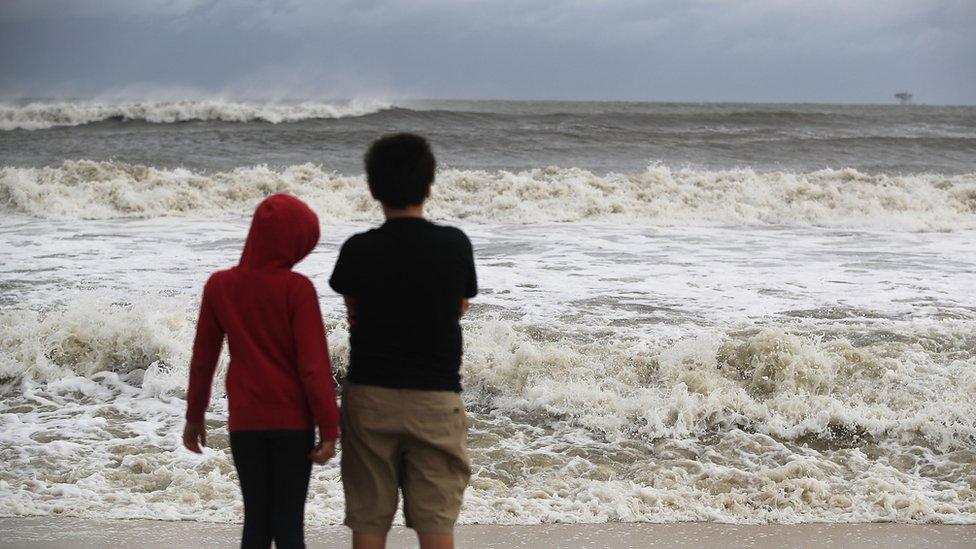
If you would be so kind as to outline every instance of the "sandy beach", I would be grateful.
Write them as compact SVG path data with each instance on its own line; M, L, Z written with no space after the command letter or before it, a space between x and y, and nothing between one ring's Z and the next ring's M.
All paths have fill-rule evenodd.
M734 547L764 549L803 547L834 548L896 548L959 549L976 547L976 525L932 525L881 523L857 524L743 525L693 523L649 524L621 523L506 526L500 525L471 525L458 527L457 547L483 549L521 547L545 547L549 549L606 548L620 549L654 547L685 548L719 548ZM96 520L56 517L0 518L1 548L21 547L71 549L102 547L140 547L144 549L186 547L233 547L237 544L240 525L234 524L132 520ZM337 548L349 546L349 533L344 527L308 528L305 538L310 548ZM412 531L399 527L391 533L389 548L404 548L417 546Z

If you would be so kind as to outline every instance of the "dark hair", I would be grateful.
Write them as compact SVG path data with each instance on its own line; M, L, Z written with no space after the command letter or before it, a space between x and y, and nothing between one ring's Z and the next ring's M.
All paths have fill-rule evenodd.
M372 143L364 158L368 184L373 197L390 208L403 208L407 206L421 204L427 197L434 179L436 163L428 141L420 136L408 133L397 133L383 136Z

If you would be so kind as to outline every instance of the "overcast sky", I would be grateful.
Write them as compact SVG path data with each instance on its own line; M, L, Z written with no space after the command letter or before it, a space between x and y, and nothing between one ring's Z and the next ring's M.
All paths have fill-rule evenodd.
M976 0L508 0L486 1L458 0L209 0L0 0L0 95L7 97L116 95L176 97L221 95L230 97L600 99L604 100L890 102L895 91L909 90L925 103L976 104Z

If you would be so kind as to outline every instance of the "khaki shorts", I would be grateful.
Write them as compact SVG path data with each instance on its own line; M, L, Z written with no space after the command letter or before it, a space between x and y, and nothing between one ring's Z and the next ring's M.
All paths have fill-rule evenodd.
M403 492L405 524L421 533L447 533L453 531L471 473L467 447L467 421L460 395L454 392L398 389L348 384L343 392L341 422L341 469L346 502L345 524L355 532L384 533L389 530L398 505L398 489Z

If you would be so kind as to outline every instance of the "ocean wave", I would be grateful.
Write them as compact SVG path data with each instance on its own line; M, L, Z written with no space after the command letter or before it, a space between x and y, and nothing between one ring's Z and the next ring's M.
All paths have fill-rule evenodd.
M466 320L465 397L471 411L470 451L476 466L461 517L461 523L503 523L708 520L738 523L836 521L976 522L976 501L966 479L973 476L976 384L971 321L888 326L905 336L861 345L783 325L707 329L677 340L648 341L609 339L593 342L574 334L540 336L540 328L477 314ZM5 413L0 414L0 448L9 458L0 465L0 515L66 515L175 520L240 521L241 507L226 440L226 404L218 381L211 413L211 446L200 457L180 449L178 435L186 405L182 398L194 314L182 300L144 299L130 305L86 297L47 311L7 310L0 312L0 361ZM334 463L314 471L307 517L311 524L340 524L343 504L338 466ZM334 356L341 371L348 348L342 319L327 319Z
M932 174L902 175L866 174L853 169L828 169L807 173L774 172L762 173L747 169L712 171L651 166L641 173L600 175L583 169L547 167L519 172L446 169L439 172L428 211L434 219L514 223L610 221L662 226L717 226L762 225L938 231L976 228L976 173L952 176ZM266 194L289 191L311 203L325 221L375 220L377 210L362 177L341 175L308 163L278 170L260 166L210 174L183 169L160 169L132 163L83 161L66 161L58 168L0 168L0 205L11 211L47 218L94 219L248 213Z
M153 101L124 103L77 102L38 102L20 106L0 105L0 130L34 130L65 126L75 126L116 119L145 121L152 123L171 123L197 120L206 121L242 122L261 121L272 123L293 122L312 119L327 119L367 115L390 108L391 104L380 101L365 101L357 100L344 103L305 102L292 104L280 103L250 103L218 100Z
M929 325L909 327L903 344L884 339L873 344L853 346L842 331L829 339L792 327L773 325L708 329L677 340L603 340L584 343L567 338L533 337L530 328L488 318L466 330L465 379L469 390L483 396L492 408L516 412L536 412L570 421L613 438L623 433L647 440L702 438L714 433L739 429L792 441L813 438L828 442L851 437L879 442L887 438L925 440L935 446L954 449L972 448L976 441L976 423L968 414L976 410L968 400L976 387L974 341L964 321L952 327Z
M971 398L976 389L976 342L971 320L890 327L873 343L855 345L841 332L828 338L793 327L770 325L707 328L682 339L585 341L571 334L540 334L540 328L486 316L466 320L464 377L469 397L493 409L568 419L587 429L615 436L624 434L648 439L702 437L718 430L743 429L786 440L854 434L875 439L920 437L939 447L964 448L976 445L976 409ZM44 312L19 308L0 313L0 380L11 387L21 383L48 382L71 376L91 377L108 371L141 382L148 371L157 390L180 395L186 379L194 316L181 300L148 298L131 305L86 297L73 300L65 307ZM334 362L340 375L345 371L349 337L342 318L327 319Z

